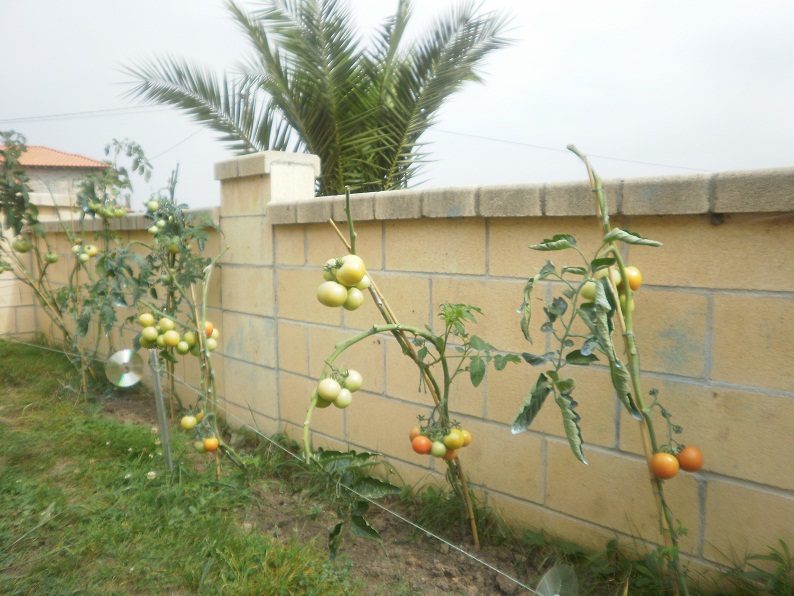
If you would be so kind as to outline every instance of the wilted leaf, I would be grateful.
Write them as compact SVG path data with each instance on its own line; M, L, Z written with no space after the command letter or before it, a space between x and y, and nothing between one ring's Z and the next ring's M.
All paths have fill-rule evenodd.
M552 390L552 386L545 375L541 373L535 385L528 396L526 397L522 406L511 427L512 434L518 434L527 430L540 410L548 395Z
M614 228L604 236L604 242L608 242L615 240L629 244L650 246L655 247L659 247L663 243L640 236L642 235L636 233L627 231L619 228Z
M554 236L550 239L545 239L539 244L528 247L533 250L546 251L562 250L576 246L576 240L573 235L559 234Z
M588 354L584 354L581 350L575 350L568 353L565 358L567 363L574 365L579 365L586 366L593 362L598 361L598 359L592 352Z

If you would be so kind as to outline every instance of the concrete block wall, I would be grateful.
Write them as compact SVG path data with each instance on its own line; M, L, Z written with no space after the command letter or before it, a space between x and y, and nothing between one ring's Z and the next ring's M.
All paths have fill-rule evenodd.
M730 563L748 553L758 553L782 539L794 545L794 466L789 455L794 447L794 368L790 355L794 350L794 271L789 262L794 244L794 168L680 178L606 181L613 223L665 243L662 248L626 247L625 258L642 270L646 282L636 297L635 317L646 391L657 387L662 402L685 429L680 441L700 445L707 458L703 472L681 475L665 484L674 512L688 531L682 542L688 560L695 566ZM382 321L370 298L355 313L323 307L314 298L326 259L346 253L328 218L344 224L343 197L314 198L314 180L320 165L313 156L266 153L228 160L215 166L222 190L219 220L223 234L207 253L227 247L211 307L223 339L214 359L219 390L231 424L251 424L268 434L284 430L299 437L311 392L334 345ZM557 233L574 233L586 255L601 244L591 194L584 183L400 191L352 196L360 253L401 323L438 328L437 309L441 302L469 302L485 311L473 332L508 352L543 351L548 346L539 315L533 321L534 346L528 345L520 333L518 311L525 282L550 258L558 265L576 264L574 252L537 253L527 247ZM474 433L474 443L462 452L462 462L480 496L515 524L535 527L601 550L613 536L628 544L659 542L656 513L637 426L620 408L604 367L572 368L588 467L575 460L564 437L558 408L549 401L526 434L511 435L509 427L539 370L524 364L488 374L478 389L462 377L451 399L455 418ZM337 363L361 371L366 382L348 410L316 410L312 423L314 446L380 451L407 484L443 479L443 466L411 451L406 432L430 408L431 398L420 390L419 375L390 336L372 336L349 350ZM198 372L190 359L180 366L186 388L198 386ZM549 300L561 289L551 282L536 289L537 298ZM135 235L146 226L132 217L121 221Z

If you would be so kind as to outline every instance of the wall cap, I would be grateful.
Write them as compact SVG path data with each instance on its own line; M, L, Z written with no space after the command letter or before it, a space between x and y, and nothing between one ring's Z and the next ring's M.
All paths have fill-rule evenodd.
M313 154L270 151L265 151L236 157L214 163L214 177L217 181L243 177L271 174L273 165L304 166L313 168L315 178L321 175L320 158Z
M762 212L794 212L794 168L784 168L726 172L710 175L698 174L686 176L616 179L603 181L610 213L634 216ZM374 220L409 219L444 217L487 217L491 218L536 216L557 217L585 216L596 213L587 181L567 181L557 183L425 189L421 188L351 195L351 209L358 203L374 203ZM303 211L298 223L318 223L327 220L327 211L316 203L324 200L335 207L333 212L337 217L340 211L340 195L311 199L313 209ZM291 217L285 217L286 208L283 202L277 215L274 204L267 207L274 224L287 224L297 221ZM427 203L437 197L441 203L434 207ZM298 212L300 202L286 203L295 207L291 212Z

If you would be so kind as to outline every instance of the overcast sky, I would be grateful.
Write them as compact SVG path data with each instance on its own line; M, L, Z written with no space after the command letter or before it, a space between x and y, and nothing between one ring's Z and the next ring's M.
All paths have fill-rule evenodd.
M485 85L469 84L443 107L437 124L425 137L433 160L416 181L426 187L549 182L585 178L580 162L563 148L571 142L594 157L592 161L605 179L794 166L794 3L790 0L661 0L482 0L482 11L509 10L515 44L492 54L484 67ZM212 164L230 155L214 136L176 109L146 106L124 95L131 85L121 68L143 58L172 54L187 57L220 70L240 62L249 50L221 0L137 0L125 3L102 0L3 0L0 22L0 130L16 129L27 137L28 143L102 159L104 146L114 138L135 140L142 145L156 167L152 183L138 185L136 207L149 192L163 186L174 164L180 163L179 198L195 207L219 204L218 185L212 178ZM394 11L398 0L349 0L364 35ZM446 13L453 0L416 0L413 21L416 31L429 26L434 15ZM241 4L254 9L263 3L247 0Z

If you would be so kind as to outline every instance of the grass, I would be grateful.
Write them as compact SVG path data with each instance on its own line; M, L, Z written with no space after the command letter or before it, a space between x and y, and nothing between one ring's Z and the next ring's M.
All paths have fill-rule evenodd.
M100 415L98 409L84 406L68 388L74 385L74 369L64 357L33 347L15 346L0 342L0 530L0 593L59 594L95 593L112 594L185 592L243 594L349 594L357 591L342 567L329 565L325 550L316 544L277 540L256 532L246 532L240 522L252 501L249 477L227 465L222 480L192 462L181 436L174 437L177 468L173 475L165 472L157 442L158 435L145 425L126 425Z

